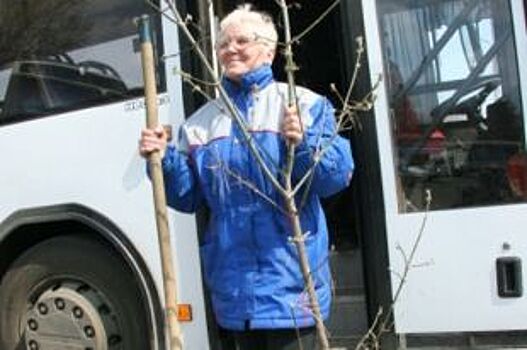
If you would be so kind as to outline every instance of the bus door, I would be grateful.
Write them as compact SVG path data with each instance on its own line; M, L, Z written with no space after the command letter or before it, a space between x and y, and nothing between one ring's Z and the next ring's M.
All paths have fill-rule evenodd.
M371 80L383 79L376 93L375 114L385 207L392 295L395 299L395 332L401 334L525 330L527 306L524 284L527 267L527 204L526 110L524 103L527 98L527 46L523 0L445 0L441 1L363 0L364 18L376 18L376 21L364 20ZM396 294L402 282L401 293Z

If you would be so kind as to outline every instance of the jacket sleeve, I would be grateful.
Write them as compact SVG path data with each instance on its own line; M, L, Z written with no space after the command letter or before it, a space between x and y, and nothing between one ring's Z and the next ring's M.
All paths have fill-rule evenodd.
M308 112L310 117L302 119L311 121L306 124L306 128L303 141L296 147L295 162L293 170L293 181L299 181L314 165L315 169L311 180L310 191L322 197L327 197L343 189L349 185L354 167L350 144L348 140L340 136L336 132L336 125L333 105L325 98L318 98ZM314 159L322 153L322 157L316 165Z
M188 213L194 212L204 203L203 198L195 172L191 164L191 160L188 154L189 150L188 143L185 138L182 128L179 129L178 141L179 151L174 145L169 144L166 149L165 154L162 160L162 168L164 180L165 193L168 205L176 210ZM147 165L147 173L150 178L150 170Z
M162 165L167 203L171 207L179 211L190 213L195 212L198 207L202 204L202 196L200 188L191 165L189 157L185 154L177 150L173 145L168 145L165 155L162 161Z

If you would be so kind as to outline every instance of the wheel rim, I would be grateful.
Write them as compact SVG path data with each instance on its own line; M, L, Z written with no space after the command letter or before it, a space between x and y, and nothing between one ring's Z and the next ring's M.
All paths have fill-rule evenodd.
M83 283L74 281L68 281L53 285L31 298L36 301L29 304L29 308L25 315L25 323L24 327L26 348L32 350L63 350L75 348L90 350L103 350L118 349L121 343L122 333L119 327L117 315L114 314L110 303L103 295L93 288Z

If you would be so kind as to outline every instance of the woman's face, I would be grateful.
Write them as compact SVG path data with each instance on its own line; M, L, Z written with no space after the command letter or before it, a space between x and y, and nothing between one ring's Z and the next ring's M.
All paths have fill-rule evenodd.
M220 34L217 50L218 56L226 76L232 80L239 81L242 75L266 63L271 64L274 57L274 51L259 40L256 40L256 36L250 25L244 23L242 24L232 24L226 27L224 31Z

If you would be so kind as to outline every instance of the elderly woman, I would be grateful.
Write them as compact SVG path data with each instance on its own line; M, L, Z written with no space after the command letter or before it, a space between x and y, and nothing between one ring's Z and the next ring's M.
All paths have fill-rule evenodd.
M219 99L206 104L189 118L180 129L177 148L168 144L162 129L143 130L139 152L144 155L159 150L164 156L162 161L168 204L179 211L192 212L205 204L210 210L210 221L201 250L205 280L210 290L216 321L232 343L224 343L224 349L298 349L298 334L306 350L314 347L314 320L310 312L296 250L290 239L292 234L287 216L278 207L282 200L255 160L239 127L233 122L223 100ZM300 216L315 285L323 317L328 317L330 306L330 275L328 263L328 243L326 222L319 200L348 186L353 168L349 141L335 135L334 110L326 99L304 88L297 88L298 109L287 107L287 86L274 80L271 65L276 52L277 33L270 16L243 5L229 14L221 21L217 53L223 69L222 85L244 121L253 140L268 166L278 179L285 164L287 142L296 144L293 181L298 181L313 165L313 154L317 149L327 148L314 173Z

